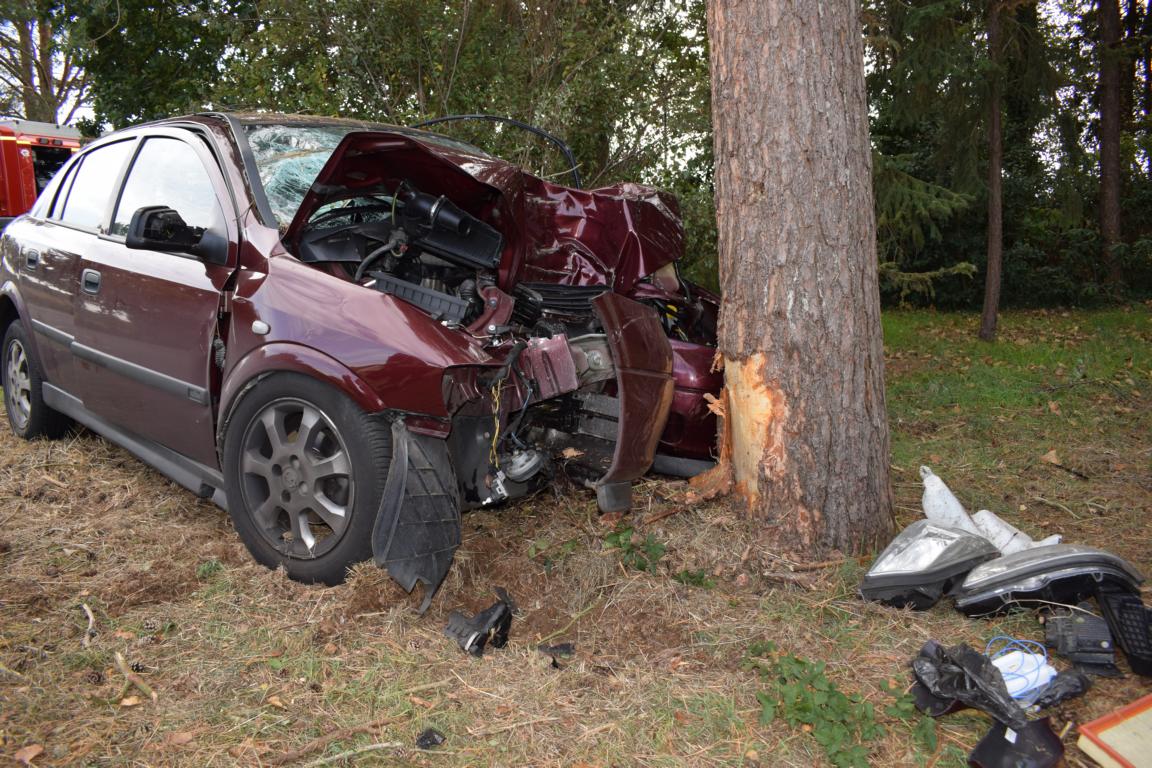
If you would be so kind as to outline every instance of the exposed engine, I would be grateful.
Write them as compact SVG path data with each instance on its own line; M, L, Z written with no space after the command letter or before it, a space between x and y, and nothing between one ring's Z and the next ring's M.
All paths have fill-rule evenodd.
M339 265L350 279L419 306L436 319L451 325L466 324L480 315L482 308L479 288L495 284L495 270L499 263L504 238L496 230L463 211L446 198L425 194L406 185L390 198L355 199L333 205L319 212L302 232L298 248L299 259L310 263Z
M461 370L447 377L446 400L453 415L449 441L465 507L483 506L530 493L543 485L561 463L570 475L596 489L602 510L621 509L629 505L631 475L618 469L617 440L628 421L634 433L642 422L657 419L640 431L651 434L652 451L663 427L670 389L671 356L666 345L638 367L649 366L663 378L658 399L625 412L620 397L622 378L633 374L618 369L621 339L610 332L637 322L650 323L655 336L692 342L714 333L714 315L693 299L672 264L643 280L633 291L633 302L622 298L608 285L521 281L509 286L497 285L506 243L501 232L445 197L426 193L403 181L392 192L337 200L320 207L298 234L295 251L300 260L418 307L436 321L474 335L502 365L492 370ZM639 302L657 311L641 321ZM643 472L647 465L628 469L629 473Z

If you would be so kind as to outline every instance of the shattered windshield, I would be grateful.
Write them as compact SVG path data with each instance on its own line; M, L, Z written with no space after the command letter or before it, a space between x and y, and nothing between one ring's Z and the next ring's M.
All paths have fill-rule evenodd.
M344 124L310 125L249 123L244 126L246 138L253 153L259 176L271 209L279 226L283 229L291 223L305 195L342 139L349 133L374 129L370 125ZM484 156L482 151L473 146L442 136L389 127L380 126L381 129L413 136L426 143L436 144L458 151Z
M271 209L279 225L284 228L291 222L305 195L335 149L345 135L361 128L349 125L306 126L267 124L263 125L252 124L245 126L247 140L252 150L259 175Z

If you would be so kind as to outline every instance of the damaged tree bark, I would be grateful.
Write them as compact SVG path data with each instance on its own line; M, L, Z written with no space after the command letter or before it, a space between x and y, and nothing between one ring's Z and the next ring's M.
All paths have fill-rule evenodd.
M832 547L855 552L887 539L892 527L889 458L869 144L858 2L854 0L728 0L709 4L720 270L723 293L719 346L725 364L725 461L703 484L716 491L731 480L735 494L767 526L778 545L797 551Z

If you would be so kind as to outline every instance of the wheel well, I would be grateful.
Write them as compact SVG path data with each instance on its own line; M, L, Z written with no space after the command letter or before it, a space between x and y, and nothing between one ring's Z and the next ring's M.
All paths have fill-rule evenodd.
M14 302L7 296L0 296L0 331L6 330L12 322L18 319L19 315Z

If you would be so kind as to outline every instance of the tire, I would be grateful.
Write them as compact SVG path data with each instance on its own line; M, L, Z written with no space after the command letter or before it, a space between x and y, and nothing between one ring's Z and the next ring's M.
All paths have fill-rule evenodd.
M276 373L255 384L235 408L225 432L223 457L228 508L235 528L254 558L269 568L283 567L291 579L307 583L339 584L344 581L349 566L372 557L371 535L391 460L391 429L383 419L365 413L347 396L321 382L299 374Z
M56 439L67 433L72 423L68 417L52 409L44 403L42 393L43 375L34 351L28 340L21 321L17 319L10 323L4 335L0 359L3 371L4 404L10 426L16 435L27 440L38 438Z

